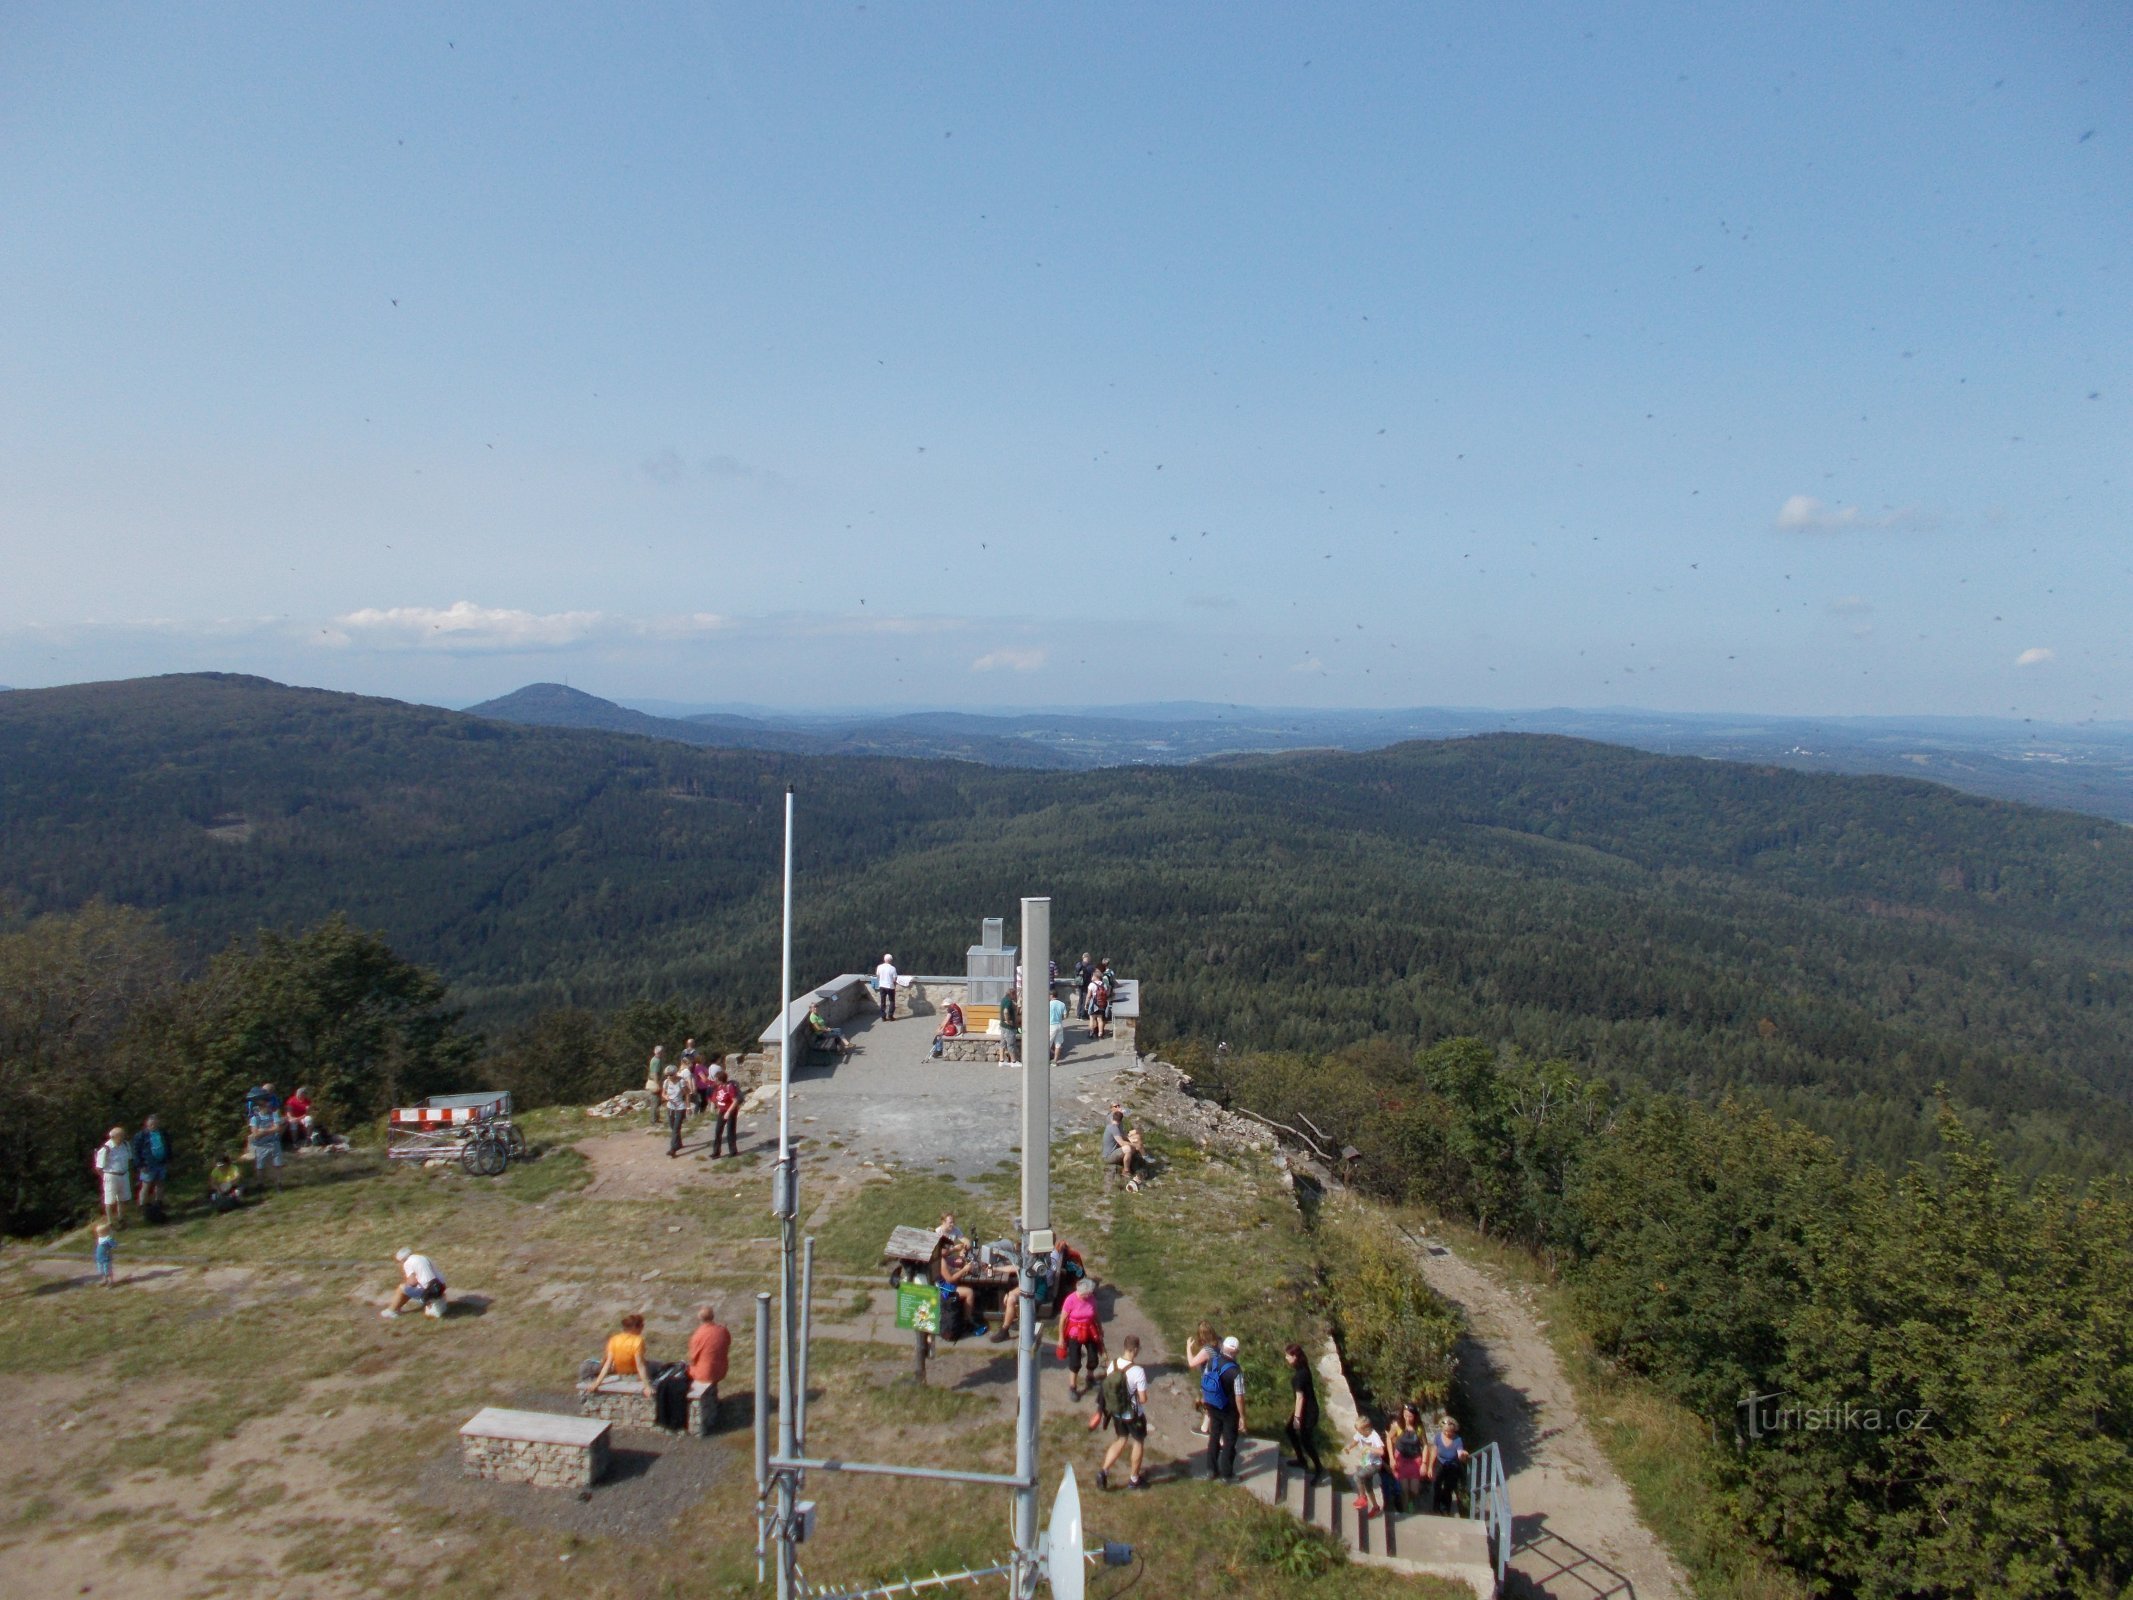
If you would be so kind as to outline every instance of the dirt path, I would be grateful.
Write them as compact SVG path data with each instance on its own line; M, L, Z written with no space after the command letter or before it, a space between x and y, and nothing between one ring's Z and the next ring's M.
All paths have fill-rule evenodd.
M1601 1595L1629 1600L1686 1600L1694 1591L1639 1517L1626 1487L1605 1458L1580 1412L1576 1397L1530 1305L1499 1281L1432 1240L1417 1252L1431 1287L1463 1307L1471 1329L1459 1352L1472 1417L1462 1419L1472 1436L1499 1443L1508 1471L1516 1539L1507 1592L1560 1600L1590 1600Z

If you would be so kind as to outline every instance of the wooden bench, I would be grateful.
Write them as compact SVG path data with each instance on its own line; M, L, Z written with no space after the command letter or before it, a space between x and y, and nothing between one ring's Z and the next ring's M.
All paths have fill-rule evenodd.
M610 1377L592 1390L579 1391L580 1416L601 1419L627 1427L655 1429L655 1401L644 1394L642 1386L635 1377ZM717 1419L717 1400L712 1400L709 1418L705 1414L704 1400L712 1388L707 1383L691 1381L686 1432L698 1435L708 1435Z
M589 1489L608 1471L611 1424L606 1421L493 1407L479 1411L460 1429L463 1473L469 1477L502 1482L521 1482L544 1487Z

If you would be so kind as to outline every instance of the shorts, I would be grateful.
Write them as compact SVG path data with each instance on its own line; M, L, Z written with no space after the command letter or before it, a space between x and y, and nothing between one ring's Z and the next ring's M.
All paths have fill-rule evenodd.
M161 1185L167 1181L167 1167L159 1166L144 1166L140 1171L139 1177L142 1185Z
M1111 1427L1116 1436L1122 1439L1146 1439L1148 1432L1148 1422L1145 1414L1128 1417L1114 1416L1110 1418Z
M426 1303L430 1301L444 1299L446 1292L446 1284L440 1277L419 1285L404 1286L403 1291L410 1302Z
M1050 1043L1052 1049L1057 1050L1063 1049L1065 1041L1065 1029L1062 1027L1051 1030Z
M105 1173L102 1178L103 1203L107 1205L127 1203L132 1197L130 1176L123 1173Z
M270 1166L279 1168L283 1163L283 1152L278 1138L270 1142L258 1142L251 1145L250 1154L256 1172L262 1172Z

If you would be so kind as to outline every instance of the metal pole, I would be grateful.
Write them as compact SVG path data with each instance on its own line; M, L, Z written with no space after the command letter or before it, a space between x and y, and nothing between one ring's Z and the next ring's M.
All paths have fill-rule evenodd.
M779 1309L779 1367L778 1456L787 1462L795 1456L795 1239L798 1209L798 1188L790 1144L792 936L794 796L789 786L785 798L785 821L780 1022L779 1161L775 1209L779 1214L781 1246ZM797 1473L788 1467L777 1471L776 1555L778 1600L796 1600L795 1514L797 1501Z
M1052 1246L1049 1195L1050 1008L1050 898L1022 899L1021 953L1024 977L1022 998L1023 1084L1021 1215L1017 1384L1018 1404L1015 1477L1023 1486L1014 1491L1013 1530L1015 1551L1013 1592L1018 1600L1035 1595L1037 1576L1037 1457L1040 1410L1034 1258Z
M754 1441L756 1478L758 1489L757 1527L757 1580L759 1584L765 1579L766 1532L764 1498L768 1488L770 1451L769 1420L770 1346L770 1295L760 1290L756 1296L754 1361L755 1381L754 1404Z
M806 1440L808 1370L811 1329L814 1239L809 1235L803 1242L796 1385L794 1393L794 1429L796 1453L804 1453Z

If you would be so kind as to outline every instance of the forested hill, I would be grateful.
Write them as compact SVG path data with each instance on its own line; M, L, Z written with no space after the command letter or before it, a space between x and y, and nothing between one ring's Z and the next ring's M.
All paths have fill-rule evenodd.
M2133 1148L2133 834L2105 822L1974 799L1915 781L1818 775L1655 756L1555 737L1500 736L1172 768L1058 773L690 747L608 732L517 727L439 710L211 674L0 694L0 888L18 917L103 897L153 908L201 950L262 925L303 925L339 908L445 974L477 1022L494 1027L551 1004L605 1005L648 992L712 995L764 1016L775 1007L778 815L787 782L801 792L799 973L846 971L892 947L907 970L957 970L982 914L1009 914L1021 892L1051 892L1062 946L1103 947L1150 984L1150 1033L1308 1051L1387 1035L1406 1044L1469 1033L1575 1059L1620 1082L1753 1095L1886 1159L1926 1149L1934 1083L1989 1121L2022 1167L2121 1165Z

